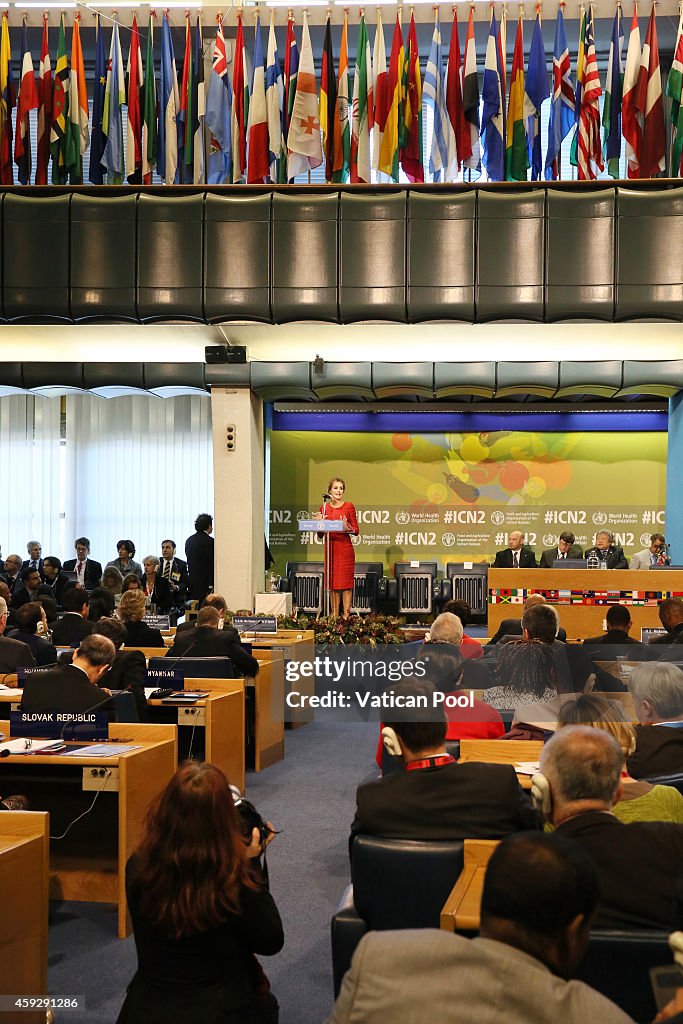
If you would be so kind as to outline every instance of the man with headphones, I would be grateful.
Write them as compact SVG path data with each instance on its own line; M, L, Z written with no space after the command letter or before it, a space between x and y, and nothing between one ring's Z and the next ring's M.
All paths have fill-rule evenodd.
M666 822L635 822L624 826L610 811L621 795L624 757L619 743L607 732L587 726L569 726L560 730L544 747L540 759L540 772L532 778L532 799L535 805L556 828L557 833L580 844L596 864L602 894L595 921L595 926L607 928L674 930L679 927L673 895L677 883L683 874L683 825Z
M382 739L389 753L402 757L406 769L358 787L357 806L351 833L393 838L434 840L475 838L494 839L521 830L539 828L540 821L520 786L511 765L472 763L457 764L445 747L447 723L443 705L434 699L435 690L431 684L410 678L398 683L389 691L394 697L394 707L386 713ZM404 700L413 707L395 707Z
M596 533L595 546L585 551L585 558L597 557L600 562L605 563L608 569L628 569L628 562L621 547L614 544L614 535L609 531L603 530Z

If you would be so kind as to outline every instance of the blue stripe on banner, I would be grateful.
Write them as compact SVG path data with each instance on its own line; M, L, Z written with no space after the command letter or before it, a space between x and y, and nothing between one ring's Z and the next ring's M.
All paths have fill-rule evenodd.
M668 422L667 412L647 412L537 413L511 414L434 412L425 413L325 412L272 412L272 430L335 432L378 432L437 433L459 431L475 432L497 430L529 430L549 432L655 432L667 430Z

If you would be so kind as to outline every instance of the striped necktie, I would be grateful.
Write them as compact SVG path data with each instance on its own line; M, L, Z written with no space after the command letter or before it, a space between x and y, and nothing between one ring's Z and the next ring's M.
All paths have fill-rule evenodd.
M171 561L166 560L163 571L162 576L165 580L170 580L171 576Z

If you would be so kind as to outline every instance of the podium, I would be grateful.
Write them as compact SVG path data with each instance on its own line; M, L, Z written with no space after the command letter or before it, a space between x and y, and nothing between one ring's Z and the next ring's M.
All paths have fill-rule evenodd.
M323 519L298 520L299 533L314 532L324 535L324 599L323 610L326 618L330 615L330 583L329 534L334 533L344 532L344 526L341 520L331 520Z
M631 635L639 640L642 627L661 627L657 604L666 598L683 594L683 569L660 572L648 570L562 569L490 569L488 575L488 632L491 637L497 630L502 619L521 618L523 601L533 592L542 593L550 604L555 606L569 638L596 636L601 633L603 620L609 607L620 603L628 608L633 624Z

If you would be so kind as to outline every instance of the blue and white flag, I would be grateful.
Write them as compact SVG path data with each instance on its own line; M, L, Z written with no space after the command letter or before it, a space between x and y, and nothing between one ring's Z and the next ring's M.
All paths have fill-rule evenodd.
M217 28L206 108L205 123L210 132L209 145L208 172L207 180L209 184L218 184L229 183L232 178L232 154L231 131L232 91L228 72L225 41L223 33L222 20L219 19Z
M446 109L443 68L442 44L439 21L437 12L423 87L423 98L433 107L433 138L429 164L429 168L435 182L457 180L457 156L455 135Z
M482 95L483 103L481 135L483 142L482 160L490 180L501 181L505 179L505 145L503 133L503 106L498 57L498 35L495 15L492 9L485 61Z
M563 15L561 8L557 12L553 58L553 86L548 134L548 146L545 164L545 176L549 181L559 178L559 160L562 143L575 123L575 95L571 77L571 68L570 57L566 40Z
M282 160L286 163L286 147L282 130L284 95L284 86L276 41L274 25L274 11L271 16L266 67L266 101L269 143L270 173L271 182L275 184L279 183L279 171Z
M157 172L166 184L176 183L178 168L178 129L176 121L179 108L179 94L175 61L171 33L167 15L164 14L162 24L160 109L158 139Z
M122 107L126 102L123 64L120 43L118 22L115 14L105 92L102 128L106 141L101 163L106 170L109 184L122 184L124 172L124 157Z

